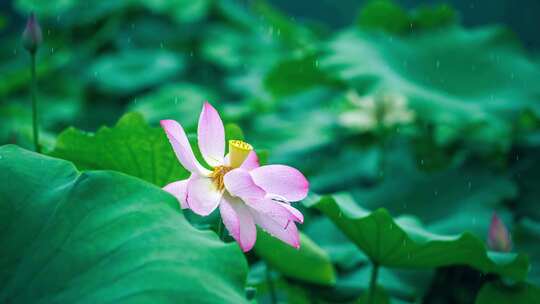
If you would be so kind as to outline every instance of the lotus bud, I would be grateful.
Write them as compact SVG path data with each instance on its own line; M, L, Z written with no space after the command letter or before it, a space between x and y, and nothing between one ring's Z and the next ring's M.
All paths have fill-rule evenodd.
M512 247L512 243L510 235L507 228L500 218L494 213L492 217L488 235L488 246L491 250L496 251L503 252L507 252L511 251Z
M22 35L22 42L25 49L31 53L35 53L42 42L42 31L40 26L34 13L31 13L29 17L24 31Z

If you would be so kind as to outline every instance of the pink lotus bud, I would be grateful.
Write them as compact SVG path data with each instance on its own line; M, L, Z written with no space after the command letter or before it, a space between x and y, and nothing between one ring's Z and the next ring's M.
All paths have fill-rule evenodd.
M41 28L36 18L34 13L31 13L29 17L24 31L22 35L22 42L25 49L31 53L35 53L42 41L42 33Z
M492 217L491 222L489 229L488 240L488 247L492 250L502 252L507 252L511 251L512 247L512 243L510 235L507 228L498 216L494 213Z

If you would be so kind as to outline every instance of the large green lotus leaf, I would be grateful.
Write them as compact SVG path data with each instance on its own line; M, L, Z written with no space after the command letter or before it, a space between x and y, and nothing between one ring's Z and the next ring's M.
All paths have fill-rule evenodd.
M303 231L310 237L317 240L317 244L326 252L331 260L336 266L338 269L342 269L348 271L361 264L367 263L368 259L331 221L326 216L310 219Z
M411 217L404 216L394 220L386 210L381 208L371 213L359 207L349 196L338 196L313 197L305 202L307 206L316 208L332 219L335 224L373 261L385 267L422 269L453 265L467 265L485 273L493 273L509 277L516 280L524 280L527 275L529 264L526 256L513 253L500 253L488 251L483 241L467 232L459 235L440 235L432 233L422 228L417 220Z
M59 135L55 148L50 155L72 161L79 170L102 169L119 171L145 180L159 186L163 186L173 181L187 178L190 174L178 162L168 141L165 134L161 129L148 126L140 114L136 113L128 113L121 118L113 128L103 127L94 134L81 131L71 127Z
M175 21L182 22L194 22L204 18L207 14L214 0L134 0L154 12L171 16Z
M64 23L71 25L78 24L85 22L95 22L95 20L108 14L127 7L134 1L129 0L125 1L118 1L96 0L92 1L92 5L76 0L54 0L46 1L24 0L18 0L14 2L17 9L25 13L35 12L38 17L56 18Z
M395 215L408 214L413 214L421 219L433 232L456 234L466 230L482 237L486 236L491 217L494 211L505 213L502 203L507 200L516 198L518 190L514 182L504 175L474 164L460 164L438 172L425 172L418 169L416 162L406 151L393 150L385 156L385 170L384 179L376 186L353 191L354 198L365 208L372 210L379 208L385 208ZM418 165L423 166L421 159Z
M36 154L14 146L5 146L0 148L0 223L0 239L4 245L0 261L1 303L93 303L102 302L157 303L248 303L244 298L244 285L247 267L244 257L236 245L223 243L212 233L195 230L184 218L175 199L155 186L135 178L109 171L91 171L80 174L70 162Z
M295 47L309 49L317 42L316 35L301 22L295 22L294 18L291 18L268 3L271 1L259 0L253 2L253 6L252 7L254 14L264 21L269 28L268 32L271 36L275 36L278 40L286 44L290 47L295 48Z
M319 85L331 85L335 84L329 79L328 74L320 70L318 56L314 54L307 55L286 59L279 62L265 75L264 82L264 87L276 97L289 95L303 91Z
M256 28L249 30L239 30L235 28L222 26L215 26L207 29L204 35L204 40L201 49L201 54L204 59L222 67L232 70L239 69L244 73L246 69L258 69L266 67L277 61L280 57L281 53L280 48L271 34L256 32Z
M164 50L128 50L118 53L105 55L99 58L90 66L88 74L89 81L93 83L101 90L108 93L121 95L131 93L151 87L176 76L181 72L184 66L184 61L182 57L174 53Z
M24 12L35 12L39 16L54 16L63 13L77 5L78 0L57 0L47 1L21 0L15 1L16 7L20 10ZM100 0L96 2L101 2Z
M166 85L135 100L130 106L130 110L141 113L148 122L152 124L158 123L161 119L170 119L181 120L184 129L189 130L196 130L199 115L204 101L212 102L217 101L216 96L211 90L194 84L183 83L177 84Z
M360 27L373 30L383 30L390 33L400 34L405 32L410 29L409 17L406 11L392 1L388 0L374 0L368 2L360 11L357 22Z
M502 148L508 148L511 135L512 123L526 109L532 109L536 114L540 114L540 88L529 85L540 77L540 68L530 60L509 39L507 33L497 28L486 28L470 31L466 31L457 27L452 27L442 30L430 31L423 34L404 37L387 36L380 33L372 33L350 30L341 33L329 43L326 56L321 57L320 66L328 71L334 76L348 82L351 86L361 89L370 88L360 94L381 90L394 92L406 96L409 105L416 113L418 119L436 125L436 139L439 144L446 144L465 138L492 144Z
M71 26L78 25L81 23L94 22L103 17L121 10L125 10L142 7L147 9L154 13L162 15L168 15L174 20L180 22L192 22L200 20L206 16L213 1L211 0L129 0L119 1L97 0L92 1L91 5L87 3L75 0L56 0L46 1L24 0L16 0L16 7L25 13L34 12L39 16L54 18L52 17L60 18L64 22Z
M475 302L477 304L521 304L540 303L540 288L537 287L530 284L523 283L516 286L504 286L501 282L486 283L479 292Z
M389 0L373 0L368 2L360 11L357 22L360 27L364 29L375 30L381 30L395 34L406 34L416 32L419 30L425 30L443 27L454 23L456 19L456 13L448 6L443 4L434 6L424 6L410 13L407 12L393 1Z
M259 230L257 236L257 241L254 248L256 253L268 263L285 276L307 282L322 285L331 285L335 283L336 278L333 266L326 252L322 249L306 235L300 232L300 241L301 245L298 250L286 244L263 231Z

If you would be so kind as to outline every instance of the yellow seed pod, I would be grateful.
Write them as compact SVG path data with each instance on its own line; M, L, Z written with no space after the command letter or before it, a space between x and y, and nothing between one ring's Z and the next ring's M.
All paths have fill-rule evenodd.
M249 144L243 141L239 140L230 140L229 143L229 150L230 166L234 168L238 167L242 164L249 154L253 149L253 147Z

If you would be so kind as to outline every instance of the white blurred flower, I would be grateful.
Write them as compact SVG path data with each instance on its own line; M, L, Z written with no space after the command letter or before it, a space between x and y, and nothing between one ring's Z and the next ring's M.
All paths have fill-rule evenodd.
M346 93L346 98L358 108L343 112L339 119L340 123L346 127L362 131L363 132L375 130L380 127L386 128L390 128L398 125L410 123L414 120L414 112L407 107L407 102L406 97L400 94L385 92L378 93L366 96L359 96L356 91L352 90Z

